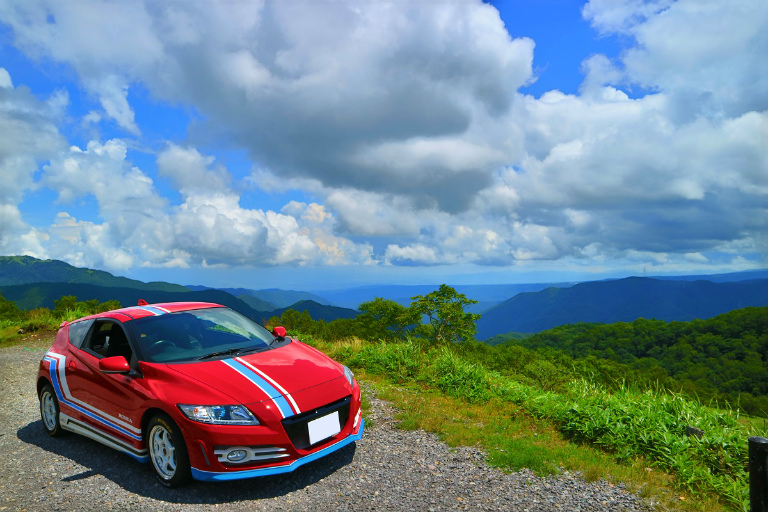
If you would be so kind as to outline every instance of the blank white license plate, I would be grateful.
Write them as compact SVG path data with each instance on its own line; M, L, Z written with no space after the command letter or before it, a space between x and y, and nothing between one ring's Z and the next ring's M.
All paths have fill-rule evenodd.
M312 445L339 433L341 429L340 424L338 410L332 413L308 422L309 439L310 445Z

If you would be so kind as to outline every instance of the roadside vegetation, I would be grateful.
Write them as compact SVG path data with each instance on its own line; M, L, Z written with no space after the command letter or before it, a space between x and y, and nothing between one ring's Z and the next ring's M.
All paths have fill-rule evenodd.
M768 308L751 307L737 310L710 319L687 322L667 322L656 320L639 319L632 322L619 322L612 324L580 324L560 326L516 342L521 346L533 349L551 348L573 357L593 357L625 364L634 369L659 378L672 377L686 394L697 397L703 402L724 402L735 404L749 414L768 416Z
M613 475L669 506L684 510L748 510L747 438L752 435L767 435L765 418L750 418L739 404L745 393L735 397L721 390L703 392L706 402L697 397L697 381L676 379L663 363L675 360L678 371L696 363L699 371L716 357L731 369L731 383L737 372L746 384L746 370L761 378L767 373L768 330L765 324L768 308L748 308L696 323L638 321L647 348L658 335L660 350L689 345L692 332L708 332L710 341L720 336L720 343L707 347L703 341L695 345L706 352L709 360L669 356L660 362L645 354L625 362L601 353L558 350L548 331L529 337L521 336L495 347L476 342L471 335L475 318L461 314L468 301L447 286L431 295L414 297L410 308L380 298L360 305L361 315L352 320L317 322L293 310L269 321L270 325L284 324L291 332L367 376L377 376L383 389L403 408L404 426L437 431L448 440L481 445L489 450L491 462L511 471L526 466L540 472L556 472L561 467L583 471L587 477ZM504 434L512 428L510 421L534 422L542 432L550 432L549 441ZM614 343L629 348L634 341L602 335L594 346L606 350ZM592 328L626 332L626 325L592 326L569 326L583 333ZM745 404L750 412L765 415L761 402L752 400ZM424 315L423 303L432 301L431 316ZM453 325L460 325L460 335L447 334ZM754 363L761 362L764 372L758 376ZM417 404L421 413L408 412ZM423 401L423 396L442 397Z
M53 310L46 308L38 308L27 311L19 309L14 302L7 300L0 295L0 346L11 344L34 332L56 331L61 323L97 313L116 309L121 307L119 302L114 300L103 302L96 300L80 301L74 296L64 296L54 302L55 306Z
M489 453L489 462L509 471L527 467L542 475L563 470L580 470L587 479L612 478L669 507L682 510L748 510L747 437L766 434L766 419L747 416L737 400L745 396L718 389L702 394L686 365L695 364L701 369L714 362L731 369L727 382L735 383L733 373L743 368L762 378L767 374L768 349L767 308L745 308L705 321L668 323L642 320L628 324L566 326L529 337L520 336L494 347L474 340L477 316L463 311L472 301L444 284L433 293L414 297L409 307L379 298L361 305L358 318L326 322L313 320L308 314L290 310L265 322L267 326L285 325L290 333L353 368L401 409L402 428L421 428L437 432L449 443L483 446ZM21 311L0 297L0 324L4 341L8 330L55 328L62 321L120 306L116 303L80 302L70 295L57 301L54 310ZM760 401L750 400L750 412L766 414ZM670 349L691 355L688 359L665 355ZM751 398L764 398L758 383ZM680 342L687 343L694 351L679 351ZM635 346L641 332L644 352ZM659 360L651 356L655 338ZM708 357L702 362L696 359L702 350ZM763 373L758 375L757 364L762 364Z
M534 384L527 384L471 361L449 347L433 347L412 339L400 343L340 342L322 342L304 336L304 340L365 374L383 377L403 410L409 424L451 435L471 439L492 451L490 462L510 470L529 467L539 472L556 472L559 466L595 475L595 450L605 453L612 464L631 469L610 473L637 483L638 468L654 474L660 470L670 475L669 479L656 479L642 492L669 498L668 491L653 486L668 485L693 499L694 503L677 500L682 508L694 510L719 510L718 502L725 509L746 510L748 502L747 439L750 435L765 434L765 430L744 422L737 411L712 409L678 394L624 384L613 390L581 378L568 382L556 392ZM546 426L537 429L558 432L556 438L574 443L574 450L585 446L595 449L579 454L566 449L567 455L562 454L562 445L558 443L558 452L549 452L548 443L534 437L522 442L520 438L506 439L503 432L510 428L510 419L521 418ZM414 390L455 400L449 409L452 421L436 421L431 415L408 414L406 404L415 401L391 390L397 388ZM457 421L483 427L472 434L451 434ZM435 405L437 417L448 414ZM458 419L472 410L471 419ZM690 426L701 434L687 434ZM421 407L433 407L422 401ZM639 484L648 483L644 477Z

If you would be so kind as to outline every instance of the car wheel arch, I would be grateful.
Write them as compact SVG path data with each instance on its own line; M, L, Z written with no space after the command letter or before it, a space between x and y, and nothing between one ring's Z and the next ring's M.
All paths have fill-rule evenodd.
M40 377L37 381L37 394L38 398L40 397L43 389L46 385L53 387L53 386L50 380L44 377Z
M151 420L156 416L161 415L165 415L170 417L175 420L173 414L161 407L154 406L145 410L142 415L141 422L141 429L143 438L146 440L148 433L147 429Z

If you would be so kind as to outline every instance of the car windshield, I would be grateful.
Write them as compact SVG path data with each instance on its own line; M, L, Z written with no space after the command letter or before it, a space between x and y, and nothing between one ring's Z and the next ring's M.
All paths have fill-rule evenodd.
M137 319L130 322L133 332L143 359L152 362L183 362L214 359L270 349L276 338L262 326L242 315L225 307L220 307L165 314Z

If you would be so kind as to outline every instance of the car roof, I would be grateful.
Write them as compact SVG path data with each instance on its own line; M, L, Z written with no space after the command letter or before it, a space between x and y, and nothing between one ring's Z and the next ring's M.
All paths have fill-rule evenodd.
M123 322L150 316L157 316L169 313L209 308L219 308L226 307L219 304L204 302L170 302L166 303L144 304L122 308L84 317L75 321L100 318L111 318Z

